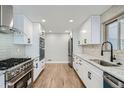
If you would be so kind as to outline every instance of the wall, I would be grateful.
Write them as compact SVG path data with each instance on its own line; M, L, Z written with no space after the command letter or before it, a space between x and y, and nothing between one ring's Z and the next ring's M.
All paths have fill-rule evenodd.
M46 34L45 41L45 46L46 48L45 55L47 62L49 59L49 62L58 62L56 63L60 62L64 62L64 63L68 61L68 43L69 35L67 34Z
M101 21L104 22L120 14L124 12L124 5L113 5L111 8L101 15Z
M4 34L0 33L0 60L1 60L13 57L24 57L25 56L24 49L25 47L21 45L14 45L13 42L13 34Z

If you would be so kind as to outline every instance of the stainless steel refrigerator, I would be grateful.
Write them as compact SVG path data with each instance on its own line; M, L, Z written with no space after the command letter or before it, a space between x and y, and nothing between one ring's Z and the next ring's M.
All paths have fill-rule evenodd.
M69 38L68 43L68 56L69 66L72 67L73 65L73 38Z

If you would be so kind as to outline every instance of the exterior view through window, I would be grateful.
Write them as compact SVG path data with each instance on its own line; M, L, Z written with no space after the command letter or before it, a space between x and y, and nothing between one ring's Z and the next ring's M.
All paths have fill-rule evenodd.
M107 27L108 41L110 41L113 45L113 47L116 51L118 47L118 45L117 47L118 43L118 22L115 21L115 22L108 24Z
M113 45L113 49L116 50L123 50L124 48L124 17L122 16L118 18L116 18L118 19L114 21L107 24L106 23L106 28L105 32L106 36L105 35L106 40L111 42Z

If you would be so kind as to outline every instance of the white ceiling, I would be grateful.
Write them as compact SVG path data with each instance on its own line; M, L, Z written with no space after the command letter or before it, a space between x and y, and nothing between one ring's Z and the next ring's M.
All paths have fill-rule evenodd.
M67 30L72 30L78 28L89 16L94 15L100 15L110 8L112 6L108 5L18 5L14 6L14 13L17 14L23 14L29 18L32 22L39 22L45 27L47 32L50 30L52 30L53 33L64 33L66 29ZM46 22L44 23L42 23L42 19L46 19ZM75 21L72 23L70 23L69 20L72 19Z

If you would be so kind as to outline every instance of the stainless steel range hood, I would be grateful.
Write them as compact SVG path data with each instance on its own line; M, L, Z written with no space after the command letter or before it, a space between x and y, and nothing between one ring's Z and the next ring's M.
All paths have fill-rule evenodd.
M13 6L9 5L0 5L0 33L12 33L16 30L13 28Z

